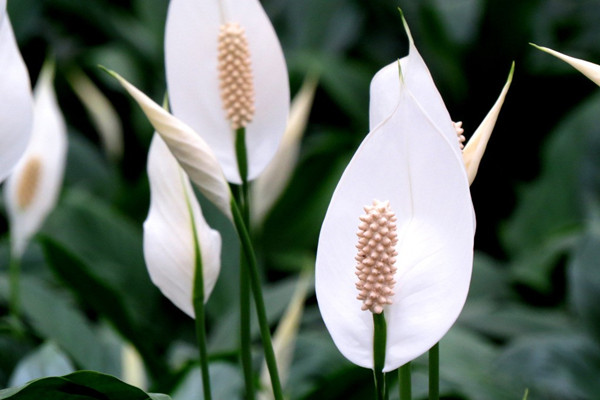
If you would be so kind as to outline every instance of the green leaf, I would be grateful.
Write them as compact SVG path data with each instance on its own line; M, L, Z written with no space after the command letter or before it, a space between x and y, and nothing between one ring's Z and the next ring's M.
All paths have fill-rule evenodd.
M600 106L600 93L583 102L558 126L545 146L542 153L544 164L540 178L522 190L517 208L502 233L502 240L507 250L514 255L519 254L527 250L541 249L548 241L567 232L581 228L583 213L581 198L581 164L589 142L597 135L598 113Z
M440 342L440 379L447 382L452 389L451 393L460 393L469 398L480 400L513 400L519 397L522 392L520 388L510 385L507 378L493 369L494 362L499 350L490 342L478 335L455 326Z
M46 342L32 353L23 358L17 366L10 379L9 386L20 386L32 380L48 376L68 374L74 371L74 368L70 361L65 355L57 346L50 342Z
M181 316L176 312L171 312L161 304L166 301L150 281L143 258L141 228L131 224L126 217L110 209L99 200L85 193L73 191L68 193L58 209L52 214L44 228L42 242L48 265L77 295L84 304L109 319L120 333L137 347L153 375L160 376L165 372L164 363L159 356L174 338L174 332L177 327L174 317Z
M224 399L231 400L242 399L242 393L244 385L240 370L238 366L222 362L215 362L210 364L209 369L213 399ZM202 381L200 378L200 367L195 367L190 369L174 391L172 396L178 400L197 400L202 392Z
M529 400L566 399L595 399L600 391L600 347L589 338L572 331L567 335L551 335L544 333L534 336L523 337L507 346L496 364L497 370L511 375L512 385L524 389L529 388Z
M569 299L582 322L597 339L600 340L600 269L598 269L600 257L600 233L591 231L582 237L576 248L568 270L569 288Z
M80 371L65 376L44 378L33 381L23 387L0 390L0 399L13 400L106 400L145 400L151 399L170 400L167 395L149 395L140 389L127 384L112 376L90 371Z
M23 274L20 281L21 289L22 312L38 335L42 337L53 341L81 367L88 369L93 369L108 373L120 373L120 353L117 348L111 346L98 333L97 329L92 324L75 305L71 299L53 285L37 277ZM5 276L0 275L0 298L8 292L8 283Z

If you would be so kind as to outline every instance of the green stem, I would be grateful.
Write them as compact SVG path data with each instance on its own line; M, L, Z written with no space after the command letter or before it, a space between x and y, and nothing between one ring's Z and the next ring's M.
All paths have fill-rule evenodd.
M9 283L10 287L9 306L9 312L15 321L19 319L20 311L20 257L16 257L12 253L9 264Z
M199 240L191 206L187 197L186 199L187 205L192 223L192 227L194 242L195 270L194 274L193 303L195 315L195 320L196 334L199 351L199 357L203 387L204 400L212 400L208 361L205 314L205 303L204 280L202 258Z
M400 367L399 372L399 380L400 400L411 400L412 396L411 371L411 363L407 362L406 364Z
M251 332L250 285L248 275L248 260L242 249L240 256L240 272L239 276L240 304L240 355L244 377L246 393L246 400L255 400L255 391L252 366L251 341ZM236 131L235 146L238 168L242 183L240 190L237 193L236 199L238 206L242 211L244 222L249 231L250 226L249 213L250 208L248 194L247 167L247 154L245 140L245 128L241 128Z
M429 351L429 400L439 400L439 341Z
M374 374L376 398L378 400L387 400L388 396L385 379L385 375L382 370L383 370L385 363L386 350L387 332L387 327L385 317L383 312L379 313L373 313L374 333L373 347L374 365Z
M266 313L256 258L249 234L244 221L242 214L235 201L231 201L231 208L235 225L240 238L243 250L248 262L247 264L251 287L256 307L261 337L265 355L265 359L270 376L275 400L283 400L283 396L274 352Z

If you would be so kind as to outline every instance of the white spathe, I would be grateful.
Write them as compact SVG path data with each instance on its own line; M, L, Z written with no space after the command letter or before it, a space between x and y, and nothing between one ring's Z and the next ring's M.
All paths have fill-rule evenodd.
M371 88L371 131L357 151L343 174L331 200L320 234L316 265L316 294L322 317L337 347L346 358L360 366L373 368L373 321L371 312L361 310L361 301L357 299L355 264L358 223L365 205L370 205L374 199L388 201L397 218L398 233L397 256L393 304L383 307L387 324L387 340L384 372L393 370L424 353L440 340L456 320L465 302L471 278L475 221L467 177L452 121L423 61L410 38L410 55L401 61L402 79L398 62L392 63L375 76Z
M253 120L246 128L246 139L248 159L248 179L252 180L260 174L274 155L286 127L290 105L287 69L282 50L273 27L258 0L170 0L165 35L166 72L169 97L173 113L200 134L213 150L222 167L227 180L233 183L240 183L234 145L235 135L223 109L219 85L217 40L220 26L228 22L237 22L245 30L248 41L254 80L255 110Z
M9 18L6 12L6 1L2 0L0 4L0 106L0 121L2 125L2 130L0 134L0 183L7 177L24 152L30 137L33 117L33 103L29 76L25 65L17 46Z
M231 202L231 192L218 161L211 149L207 144L194 130L160 106L114 71L107 70L123 87L138 104L156 131L160 135L189 177L198 187L204 196L212 202L232 221Z
M472 184L476 176L480 163L497 120L499 114L511 84L514 71L514 63L513 61L509 75L499 97L480 125L469 140L463 151L463 158L467 172L469 184Z
M202 214L200 206L187 176L160 136L155 133L150 148L148 158L148 174L150 183L151 199L149 214L144 224L144 256L151 279L164 295L189 316L194 317L193 296L193 288L196 263L195 245L197 240L201 256L204 281L204 301L207 301L218 278L220 267L221 238L219 233L209 227Z
M53 86L54 74L54 67L51 63L47 62L42 70L34 91L34 100L33 121L31 137L26 150L6 182L5 190L5 198L10 224L12 250L15 257L20 257L23 253L31 236L37 232L47 216L55 206L61 189L66 161L67 147L67 131L64 118L59 108ZM23 207L23 197L26 191L28 199Z
M554 56L564 61L572 66L583 74L595 83L600 86L600 65L584 60L569 56L549 48L536 45L536 44L531 43L531 45L538 49Z

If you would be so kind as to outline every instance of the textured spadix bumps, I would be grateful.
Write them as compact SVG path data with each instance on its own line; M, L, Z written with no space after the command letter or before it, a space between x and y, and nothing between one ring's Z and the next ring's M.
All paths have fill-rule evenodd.
M396 217L390 207L389 202L382 202L374 200L372 206L364 206L365 214L360 217L360 222L357 234L358 238L358 253L355 258L357 262L356 273L358 280L356 287L359 291L358 299L363 301L362 310L369 310L374 313L380 314L383 310L383 305L392 304L393 288L395 284L394 275L396 271L395 262L398 254L395 248L398 241L397 234Z
M331 200L320 234L316 266L316 294L323 319L338 349L351 361L363 367L373 368L373 320L371 311L362 310L363 302L357 298L356 281L357 225L364 206L376 199L389 201L397 218L396 269L392 279L396 281L390 303L382 306L387 323L387 338L384 371L392 371L425 352L441 339L459 315L467 295L472 267L474 227L475 223L467 176L454 125L424 63L410 38L410 54L400 61L402 80L397 60L375 75L371 85L370 132L358 149L343 174Z
M234 145L236 128L245 126L248 158L248 179L255 179L269 162L275 153L286 126L289 109L289 86L286 66L282 50L274 30L258 0L170 0L165 37L165 48L168 91L173 113L200 135L214 151L228 181L235 183L241 182L238 170ZM223 89L229 88L229 83L223 84L226 79L238 80L224 73L224 61L218 57L225 54L222 50L223 40L231 40L242 31L247 43L231 54L232 60L241 54L240 64L248 64L237 71L246 77L242 78L240 102L234 98L229 104L229 94L224 94ZM247 54L249 62L241 61ZM235 102L241 103L239 109L234 106ZM247 86L251 80L252 90Z

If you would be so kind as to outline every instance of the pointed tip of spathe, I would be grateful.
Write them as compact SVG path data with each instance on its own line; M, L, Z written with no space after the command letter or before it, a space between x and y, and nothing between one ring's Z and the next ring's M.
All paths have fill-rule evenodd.
M508 88L511 84L513 79L515 68L515 61L513 60L511 64L511 67L506 81L505 86Z
M404 14L401 8L399 7L398 6L398 11L400 15L405 31L411 44L413 43L413 40L411 32L407 22Z

